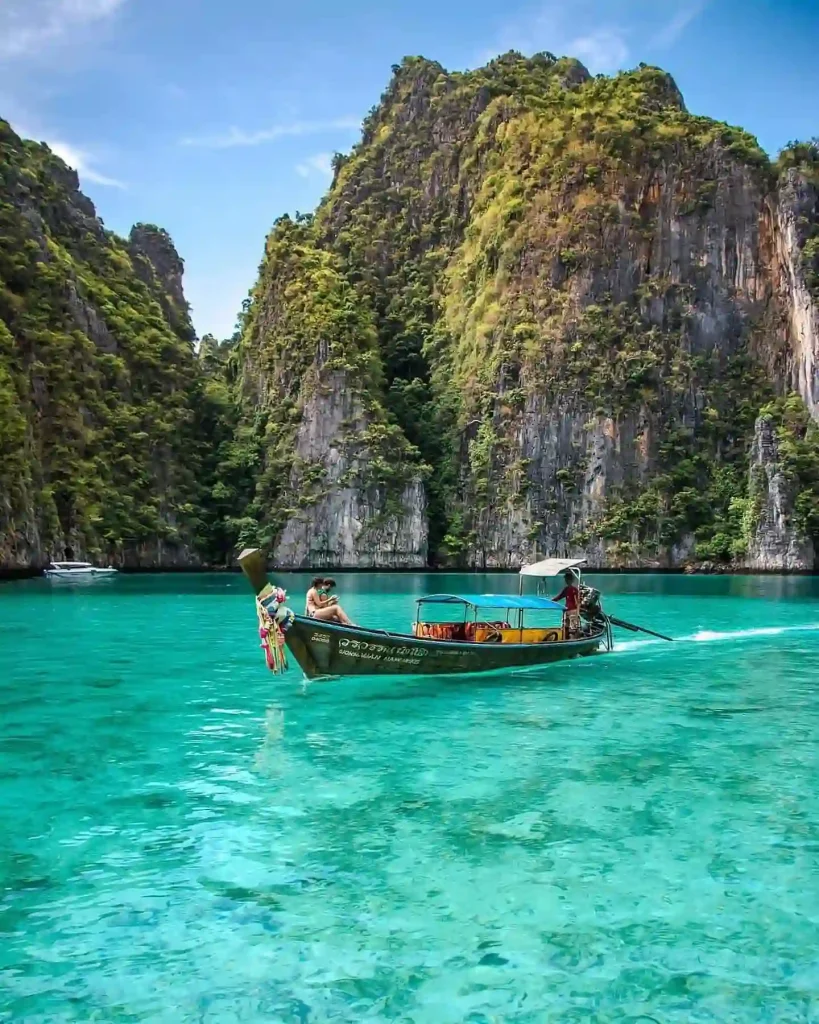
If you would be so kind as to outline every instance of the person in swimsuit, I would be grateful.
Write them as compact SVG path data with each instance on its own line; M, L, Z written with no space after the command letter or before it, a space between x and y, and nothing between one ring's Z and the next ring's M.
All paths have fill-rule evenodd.
M564 575L565 587L553 600L557 601L565 600L565 611L563 617L564 640L578 636L580 632L580 618L579 614L580 604L580 593L575 578L572 573L567 571Z
M306 616L322 621L334 622L346 625L352 625L351 621L340 606L337 596L329 594L330 589L335 586L335 581L319 577L314 578L306 599Z

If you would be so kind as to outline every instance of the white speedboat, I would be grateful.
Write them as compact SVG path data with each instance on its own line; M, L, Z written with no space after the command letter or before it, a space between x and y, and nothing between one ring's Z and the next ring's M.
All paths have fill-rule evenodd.
M91 563L83 562L70 561L66 562L51 562L48 569L44 570L45 576L52 579L86 579L100 577L109 577L117 574L118 570L112 567L102 568L95 567Z

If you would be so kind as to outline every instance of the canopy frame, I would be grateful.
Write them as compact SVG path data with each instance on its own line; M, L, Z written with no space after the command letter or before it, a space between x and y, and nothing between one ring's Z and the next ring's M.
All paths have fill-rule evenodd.
M479 612L483 610L494 610L506 612L506 620L512 622L511 612L517 611L516 623L512 628L518 631L522 643L524 626L523 618L525 610L534 611L563 610L561 605L545 597L494 594L474 595L459 595L437 594L418 598L416 602L416 635L421 618L421 609L426 604L461 607L463 611L463 623L470 621L477 623ZM472 615L468 617L471 609Z
M573 558L551 558L529 565L522 566L519 573L519 592L522 596L524 577L534 577L538 579L538 594L545 593L545 580L552 577L561 576L568 572L572 575L579 588L582 582L581 573L581 567L585 565L587 560L584 556Z
M550 558L531 564L523 565L520 570L520 576L533 576L539 578L555 577L570 569L579 568L587 563L586 557L574 557L572 558Z
M508 594L455 595L449 594L434 594L418 598L417 603L419 607L424 604L457 605L469 606L478 610L485 609L510 610L545 610L556 609L560 610L562 606L549 599L538 596L528 596Z

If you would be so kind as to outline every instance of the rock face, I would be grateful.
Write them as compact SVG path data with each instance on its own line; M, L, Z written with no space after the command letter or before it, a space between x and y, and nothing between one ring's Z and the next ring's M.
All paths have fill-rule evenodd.
M819 288L815 282L811 288L808 282L810 270L806 265L805 255L806 245L816 240L819 223L819 185L809 180L794 167L782 174L776 196L776 227L775 236L778 303L786 318L790 360L790 385L802 398L814 419L819 421Z
M541 242L535 234L526 255L526 274L507 287L506 304L529 309L530 322L545 351L529 353L508 349L510 386L502 385L488 417L495 456L492 467L507 503L485 502L475 530L479 545L471 555L475 563L515 565L536 554L562 555L577 550L580 538L587 554L599 564L674 565L674 549L697 524L681 522L664 544L662 496L651 494L649 509L632 508L663 470L661 444L672 433L684 433L693 458L705 461L695 442L708 409L738 425L737 396L720 395L719 375L746 354L748 327L766 309L766 284L759 261L759 218L762 196L752 173L715 145L703 152L697 167L650 167L612 189L611 200L634 213L602 226L603 238L593 250L585 243L580 264L568 275L560 256L572 243L571 234ZM691 211L686 205L686 175L715 184L706 208ZM555 212L557 218L570 218L579 196L569 193ZM507 391L522 389L525 396L518 408L506 399ZM621 522L611 523L611 513L620 507L625 514ZM696 485L694 468L690 480L680 480L681 490ZM549 297L544 310L530 296Z
M316 247L311 222L281 219L268 240L265 261L247 316L239 352L243 360L241 387L244 417L238 432L256 444L252 457L259 466L241 543L259 543L273 553L276 564L285 567L322 566L416 568L427 564L426 500L422 480L425 468L399 428L388 421L384 406L383 376L372 313L341 273L335 256Z
M181 338L191 341L195 340L195 332L190 317L190 311L183 288L184 263L177 251L168 232L154 225L138 224L131 229L128 247L136 273L160 300L166 319Z
M424 58L406 58L366 120L358 146L335 159L332 186L315 214L276 221L236 338L222 345L209 338L196 359L179 255L165 231L140 223L125 242L104 229L73 173L43 146L21 141L0 121L0 569L34 565L64 553L127 565L195 565L200 559L230 561L237 546L262 545L287 567L508 567L549 555L585 553L593 566L670 568L701 564L788 570L812 568L819 550L819 144L789 146L774 165L747 132L689 113L671 76L645 65L612 78L593 77L575 60L507 53L474 72L452 74Z
M817 555L813 540L794 529L795 504L798 496L798 486L785 474L781 461L775 424L770 417L761 417L757 420L751 454L751 481L752 497L758 504L755 517L756 523L749 546L746 564L748 568L760 571L811 571L816 567Z
M333 186L314 217L303 220L301 241L332 270L350 315L369 320L374 336L368 366L355 378L363 406L372 400L405 437L404 516L390 519L394 550L421 552L425 536L416 511L420 477L426 486L430 561L471 567L518 566L523 559L584 551L594 566L678 567L694 561L809 569L813 538L799 538L792 512L774 473L767 491L780 538L763 558L745 501L750 474L759 472L755 423L765 403L794 389L817 418L817 305L819 210L810 153L779 175L753 138L740 130L689 114L670 75L646 66L612 79L590 78L581 65L544 54L528 60L511 52L473 73L449 74L438 64L412 57L399 67L351 155L337 158ZM309 560L332 548L357 565L378 562L384 541L346 531L345 543L327 543L328 523L342 524L365 498L359 484L324 495L315 518L303 514L275 531L281 559ZM270 324L288 321L300 307L303 270L268 264L253 297ZM243 355L271 386L271 367L256 357L271 347L257 316L243 338ZM318 347L337 344L324 319L321 333L302 334L300 382L315 373ZM319 408L299 400L298 457ZM335 452L345 428L331 415L320 443ZM292 229L279 224L267 244L282 242ZM295 395L293 378L272 388Z
M52 559L72 558L125 566L189 566L199 564L195 541L200 495L198 443L195 434L196 401L200 386L180 280L181 266L166 235L161 235L160 266L148 265L156 232L137 230L130 251L123 241L105 230L90 201L80 193L77 176L44 146L22 140L0 120L0 572L41 567ZM174 312L173 326L162 312Z
M425 491L420 476L407 480L391 508L384 487L368 481L369 461L373 455L366 444L358 443L371 426L363 405L341 370L321 376L319 385L305 403L295 443L294 466L289 483L293 495L308 495L310 502L289 517L272 555L277 565L292 567L397 568L425 568L427 560L427 533ZM316 467L323 477L320 494L310 493L305 468Z

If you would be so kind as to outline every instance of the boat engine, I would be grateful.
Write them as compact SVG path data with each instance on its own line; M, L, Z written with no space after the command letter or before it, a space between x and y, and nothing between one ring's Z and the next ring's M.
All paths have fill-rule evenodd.
M603 611L600 591L581 583L580 588L580 617L594 628L606 628L608 623L607 617Z

